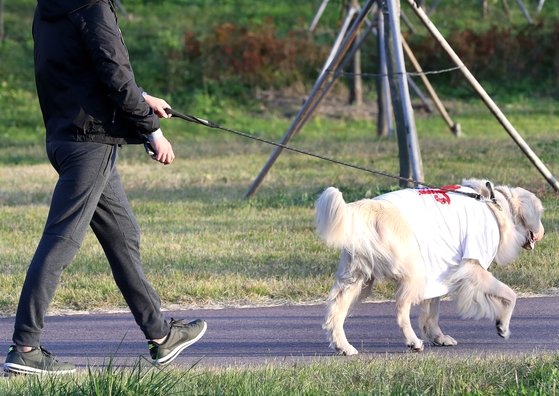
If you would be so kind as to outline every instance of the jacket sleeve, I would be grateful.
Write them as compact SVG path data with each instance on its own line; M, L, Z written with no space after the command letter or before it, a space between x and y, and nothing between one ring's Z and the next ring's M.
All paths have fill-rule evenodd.
M106 90L108 97L129 123L135 126L138 133L148 134L160 128L159 118L155 114L143 98L141 89L136 84L127 49L125 45L114 13L107 2L100 1L73 14L76 20L82 41L93 63L99 80Z

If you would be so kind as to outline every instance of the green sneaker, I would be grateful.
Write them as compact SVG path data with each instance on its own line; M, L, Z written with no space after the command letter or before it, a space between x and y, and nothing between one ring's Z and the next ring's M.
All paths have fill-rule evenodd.
M42 347L34 348L28 352L19 352L14 344L9 348L5 363L4 364L4 371L7 373L32 374L65 374L74 373L76 370L74 365L69 363L61 363L50 353Z
M198 341L204 334L207 328L207 323L203 320L198 319L186 324L184 321L171 319L170 326L170 331L166 339L162 344L158 344L152 341L148 341L148 346L150 354L154 364L159 365L166 365L175 359L184 349Z

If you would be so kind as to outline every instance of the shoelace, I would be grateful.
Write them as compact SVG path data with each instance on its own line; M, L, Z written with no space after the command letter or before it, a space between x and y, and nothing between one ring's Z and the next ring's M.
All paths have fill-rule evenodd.
M39 349L43 355L44 356L50 359L55 362L59 362L58 361L54 356L54 355L41 346L40 345Z
M176 320L173 318L171 318L170 323L170 328L175 327L183 327L181 328L187 327L186 323L182 320ZM162 343L158 343L154 341L148 341L148 349L151 350L154 348L158 348L159 347L167 341L170 333L169 333Z
M188 325L183 321L185 320L176 320L173 318L171 318L170 325L170 327L185 327Z

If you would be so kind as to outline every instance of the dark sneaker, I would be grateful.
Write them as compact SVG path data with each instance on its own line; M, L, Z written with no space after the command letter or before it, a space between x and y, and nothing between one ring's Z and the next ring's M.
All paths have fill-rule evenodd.
M162 344L158 344L152 341L148 341L148 346L150 354L154 364L159 365L166 365L175 359L184 349L198 341L204 334L207 328L207 324L205 321L198 319L189 323L184 323L184 321L171 319L170 326L170 331L168 337Z
M28 352L21 352L17 351L16 346L12 344L9 349L4 366L4 371L8 373L31 374L65 374L74 373L76 370L74 365L69 363L61 363L50 353L41 347L35 348Z

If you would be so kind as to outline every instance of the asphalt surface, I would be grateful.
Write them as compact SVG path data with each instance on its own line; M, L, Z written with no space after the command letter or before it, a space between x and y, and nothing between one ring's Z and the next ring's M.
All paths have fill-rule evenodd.
M173 364L186 367L197 365L212 367L251 366L272 363L287 363L349 358L333 355L321 326L326 305L307 305L254 308L203 309L166 312L168 318L187 319L203 318L208 322L208 330L201 340L184 351ZM440 327L459 342L455 347L426 346L424 354L459 354L481 356L559 352L559 297L546 297L522 298L518 300L511 324L512 335L508 341L498 337L493 321L460 320L454 312L454 303L445 301L441 303ZM122 366L134 366L148 359L147 346L130 313L108 313L104 314L84 314L46 317L42 342L44 347L56 355L59 360L75 363L79 367L115 365ZM344 325L348 339L359 351L362 356L370 357L409 353L404 344L403 337L396 323L394 302L359 304ZM0 351L7 351L10 344L14 318L0 318ZM418 310L416 306L411 313L416 332Z

